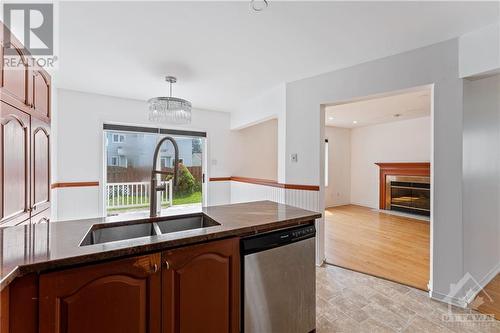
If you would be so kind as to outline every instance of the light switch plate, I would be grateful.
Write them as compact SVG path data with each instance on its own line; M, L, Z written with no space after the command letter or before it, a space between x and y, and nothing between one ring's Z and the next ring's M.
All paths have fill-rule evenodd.
M298 154L296 153L290 155L291 162L298 162Z

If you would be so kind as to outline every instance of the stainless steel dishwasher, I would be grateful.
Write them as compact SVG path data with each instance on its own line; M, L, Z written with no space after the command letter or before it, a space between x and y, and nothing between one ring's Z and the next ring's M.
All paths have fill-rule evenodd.
M307 333L315 330L315 225L308 225L281 230L242 239L241 243L242 259L242 332L247 333Z

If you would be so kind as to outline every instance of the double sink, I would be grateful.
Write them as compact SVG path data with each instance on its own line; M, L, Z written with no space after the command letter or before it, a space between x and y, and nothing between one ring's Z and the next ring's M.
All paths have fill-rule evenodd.
M133 221L110 223L94 224L87 233L80 244L80 246L84 246L131 239L150 236L157 236L182 231L213 227L221 224L214 221L201 214L191 216L175 218L168 218L154 222L148 221Z

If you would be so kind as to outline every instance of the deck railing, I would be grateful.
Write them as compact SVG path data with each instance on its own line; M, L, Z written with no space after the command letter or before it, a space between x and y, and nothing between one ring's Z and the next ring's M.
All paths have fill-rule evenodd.
M107 207L108 209L112 209L147 206L150 202L150 182L127 182L125 183L107 183L106 187ZM172 206L172 192L173 188L172 183L172 179L166 182L167 191L161 192L161 202L162 206Z

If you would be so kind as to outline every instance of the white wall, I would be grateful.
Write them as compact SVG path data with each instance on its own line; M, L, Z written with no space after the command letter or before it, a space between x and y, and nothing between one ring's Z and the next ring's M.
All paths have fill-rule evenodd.
M289 83L286 89L286 133L294 133L286 136L286 155L298 153L298 162L294 163L286 158L286 182L301 184L321 184L320 197L324 197L324 186L320 181L324 171L324 159L322 155L324 134L324 104L352 100L358 97L372 95L427 85L434 84L434 99L433 128L434 143L431 161L431 172L434 178L431 226L432 245L431 256L431 288L433 297L442 298L449 294L450 284L458 282L463 274L462 180L462 100L463 84L458 75L458 41L455 39L344 69ZM324 224L318 223L319 234L324 234ZM320 243L317 249L319 253L324 253L324 246Z
M466 34L459 38L459 53L460 77L470 77L500 70L500 22Z
M103 123L118 123L148 126L158 126L147 121L146 112L147 106L145 102L137 100L119 98L59 89L58 96L55 125L57 134L57 153L51 157L57 165L52 179L56 182L99 181L103 185ZM207 132L208 156L208 177L223 177L231 175L232 165L231 147L230 114L210 111L193 110L192 123L188 125L168 126L168 128L187 129ZM88 188L73 188L53 190L56 210L55 219L61 220L102 216L104 211L101 190L95 186ZM215 194L209 189L209 205L212 196L219 203L230 195L230 187L221 185L217 190L225 192Z
M272 119L258 124L243 128L243 129L233 131L234 149L232 156L234 163L232 176L236 176L256 178L272 180L277 180L277 175L278 169L277 164L278 154L277 150L278 124L278 120Z
M464 238L464 270L468 272L481 284L485 284L498 273L500 266L500 75L483 79L464 82L464 115L463 160L463 206Z
M351 129L351 203L377 209L379 205L379 167L374 163L381 162L429 162L431 155L431 122L430 117L422 117L413 119Z
M247 101L231 114L231 129L235 130L254 125L263 121L271 119L278 119L278 158L277 162L278 166L277 176L279 182L285 182L286 148L286 84L281 84L264 92L260 95Z
M347 128L331 127L325 127L325 136L328 140L328 154L329 158L328 165L328 185L325 189L325 206L330 207L344 205L351 203L351 130Z

